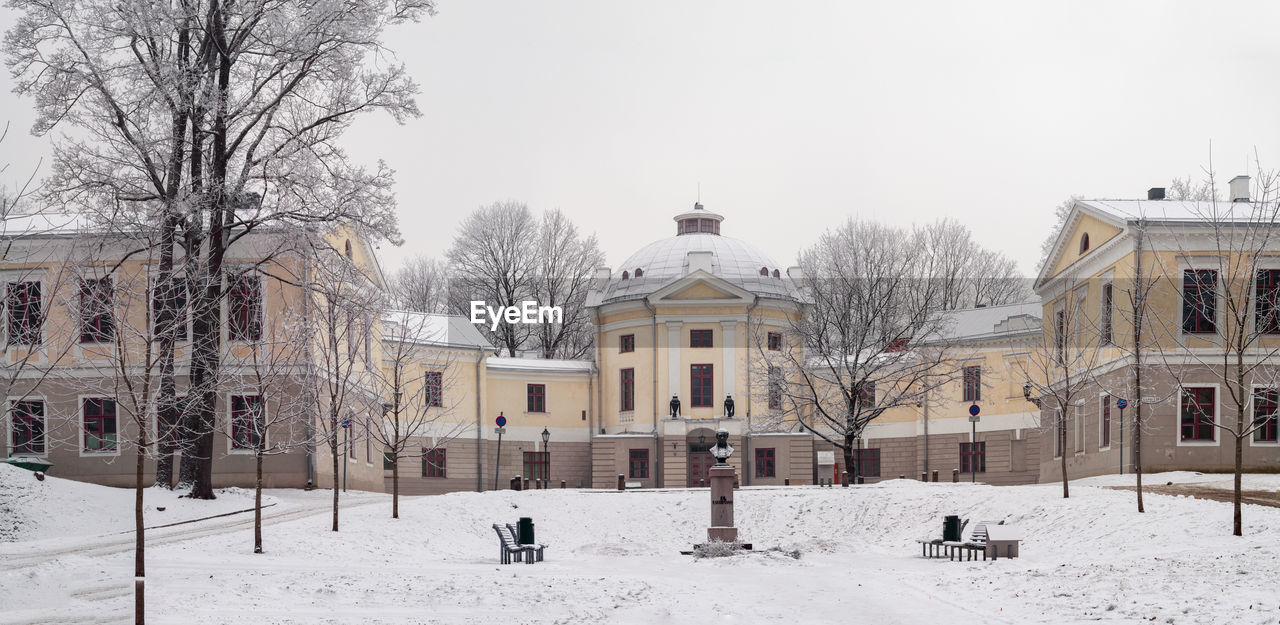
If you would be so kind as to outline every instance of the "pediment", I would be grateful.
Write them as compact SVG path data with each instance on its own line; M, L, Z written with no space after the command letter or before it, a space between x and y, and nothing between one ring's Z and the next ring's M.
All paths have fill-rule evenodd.
M754 300L754 295L744 289L704 271L695 271L672 282L650 295L648 299L652 303L684 304L719 303L748 303Z

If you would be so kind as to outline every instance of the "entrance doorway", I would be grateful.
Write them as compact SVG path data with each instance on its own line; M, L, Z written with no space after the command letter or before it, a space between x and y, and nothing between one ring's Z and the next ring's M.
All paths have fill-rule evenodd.
M704 487L709 486L709 469L715 464L715 460L709 450L715 443L715 432L705 428L701 428L690 433L686 438L688 451L687 471L687 487Z

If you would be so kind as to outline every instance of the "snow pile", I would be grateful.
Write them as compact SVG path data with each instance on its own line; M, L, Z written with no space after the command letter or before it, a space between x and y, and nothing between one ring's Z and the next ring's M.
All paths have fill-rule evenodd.
M110 534L131 531L134 526L134 490L125 488L112 488L48 476L42 482L36 479L33 472L0 462L0 543ZM196 501L179 497L181 493L159 488L148 488L144 495L144 521L149 526L180 522L253 507L253 492L240 489L224 489L216 492L218 498L212 502ZM274 499L264 497L264 505L274 503Z

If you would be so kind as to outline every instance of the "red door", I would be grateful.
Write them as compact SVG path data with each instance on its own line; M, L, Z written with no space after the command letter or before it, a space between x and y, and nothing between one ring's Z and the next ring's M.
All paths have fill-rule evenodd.
M710 468L715 462L714 457L707 451L703 451L695 452L691 451L688 460L688 476L687 487L702 487L709 486L708 477Z

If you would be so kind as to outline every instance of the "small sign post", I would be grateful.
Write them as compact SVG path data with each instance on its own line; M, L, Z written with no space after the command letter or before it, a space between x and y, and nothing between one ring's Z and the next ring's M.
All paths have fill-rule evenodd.
M976 483L976 468L977 464L976 443L976 426L980 419L980 408L975 402L968 409L970 415L969 419L972 427L972 434L969 460L971 471L971 483Z
M494 478L494 490L498 490L498 484L500 468L501 450L501 446L502 436L504 432L507 421L501 410L499 415L495 420L496 426L495 431L498 436Z

